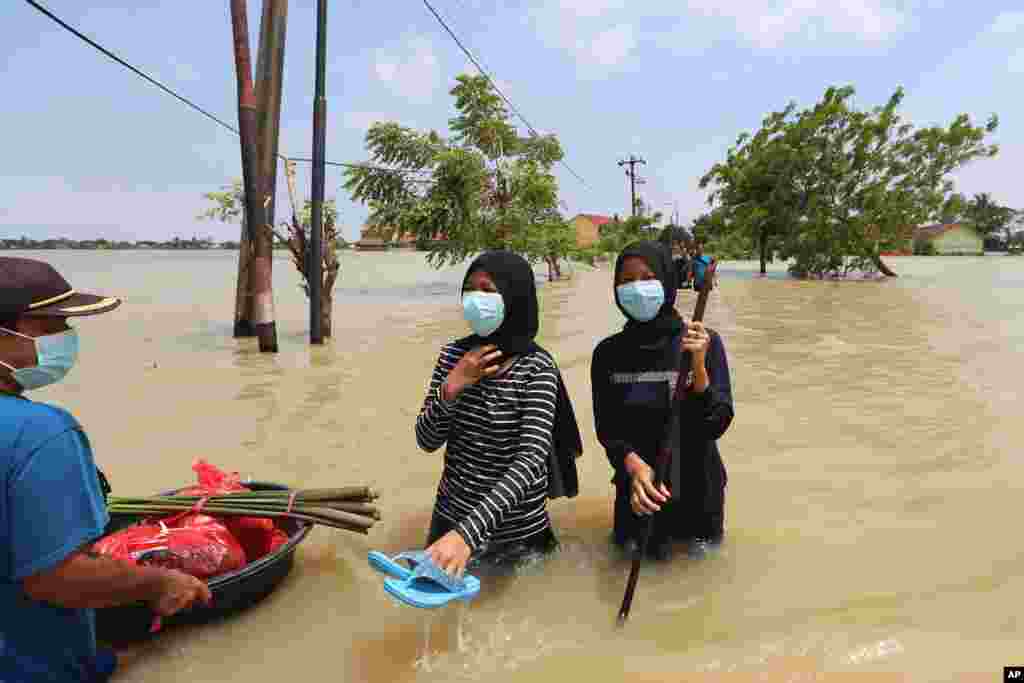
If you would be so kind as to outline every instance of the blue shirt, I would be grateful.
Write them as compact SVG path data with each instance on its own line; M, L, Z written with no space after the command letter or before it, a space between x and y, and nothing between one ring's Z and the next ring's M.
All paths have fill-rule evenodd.
M24 592L21 583L26 577L53 569L77 549L101 536L107 523L108 517L89 442L77 420L62 409L12 396L0 395L0 592L0 682L90 681L89 671L96 655L95 615L93 610L64 608L31 600Z
M694 258L692 266L694 275L694 289L701 289L703 285L705 272L712 260L709 256L701 255Z

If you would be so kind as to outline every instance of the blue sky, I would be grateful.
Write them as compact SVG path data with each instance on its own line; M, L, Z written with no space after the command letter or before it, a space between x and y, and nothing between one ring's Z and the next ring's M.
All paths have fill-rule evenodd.
M919 125L942 123L965 111L980 123L996 112L1002 123L993 140L1003 147L999 157L968 167L957 176L959 191L990 192L1002 203L1024 208L1018 190L1024 143L1020 113L1024 58L1024 10L1018 0L944 3L939 0L517 0L433 0L437 9L490 70L503 90L538 130L559 135L569 165L587 181L584 186L562 167L558 172L566 214L627 212L627 180L615 162L631 153L645 157L643 199L660 210L677 201L681 216L693 219L705 206L697 181L743 130L754 130L765 115L792 100L810 106L829 85L855 85L860 107L881 105L898 85L908 90L903 114ZM11 0L0 9L0 82L4 161L0 169L0 237L148 239L210 235L219 240L237 238L238 227L194 220L204 207L201 194L241 176L237 138L84 45L21 0ZM327 152L331 161L365 160L364 133L375 119L444 130L453 106L448 92L456 75L474 69L420 1L333 1L329 11ZM236 120L236 96L228 2L43 0L44 5L91 37L233 124ZM310 157L315 25L315 0L292 0L289 9L281 142L282 154ZM328 169L327 194L338 198L346 237L355 237L367 211L344 196L340 169ZM248 3L254 51L261 3ZM310 169L300 164L299 191L309 194Z

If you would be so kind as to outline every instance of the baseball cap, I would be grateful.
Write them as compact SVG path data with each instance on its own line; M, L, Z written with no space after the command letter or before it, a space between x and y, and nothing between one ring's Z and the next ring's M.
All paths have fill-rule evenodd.
M76 291L50 264L39 260L14 257L0 257L0 317L63 317L95 315L108 312L120 305L121 299Z

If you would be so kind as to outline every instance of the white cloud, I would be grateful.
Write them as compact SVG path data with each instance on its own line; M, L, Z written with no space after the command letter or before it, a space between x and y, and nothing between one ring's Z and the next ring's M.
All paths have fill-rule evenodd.
M627 24L622 24L603 31L589 38L582 37L577 40L573 50L579 60L594 65L605 67L612 67L626 59L636 46L636 40L633 27Z
M624 0L550 0L535 6L531 17L539 33L548 43L566 50L584 67L611 67L623 62L640 44L677 54L698 54L717 39L739 39L764 50L776 50L797 45L812 45L829 49L852 42L859 46L873 46L891 39L910 28L912 9L921 9L923 0L803 0L646 0L628 5Z
M1016 11L1014 12L1004 12L997 16L989 30L993 33L998 34L1012 34L1024 32L1024 11Z
M200 80L201 76L195 68L189 64L178 61L172 57L168 61L173 70L174 75L176 82L194 82Z
M628 4L623 0L561 0L558 4L563 14L570 14L576 17L598 17L607 12L622 9Z
M726 82L729 78L729 73L722 71L716 71L711 74L711 80L714 82Z
M1020 49L1010 56L1008 63L1008 69L1011 73L1018 74L1024 74L1024 49Z
M378 112L356 111L346 111L342 119L344 128L362 131L367 131L373 123L380 121L386 122L391 121L399 121L400 117L390 114Z
M910 18L907 9L894 9L883 5L881 0L789 0L781 5L764 0L756 0L749 2L735 2L719 5L716 14L733 22L737 32L749 42L763 49L777 49L797 37L812 43L841 36L871 43L881 42L897 35L904 29ZM708 12L710 5L706 0L687 0L691 7L695 5Z
M441 77L440 64L431 41L423 37L414 37L406 42L400 50L378 49L373 70L377 78L389 87L393 93L417 101L427 101L436 96L441 88Z

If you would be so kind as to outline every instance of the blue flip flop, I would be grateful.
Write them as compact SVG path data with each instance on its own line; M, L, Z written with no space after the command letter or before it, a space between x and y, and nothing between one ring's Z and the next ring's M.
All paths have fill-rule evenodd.
M386 578L384 582L385 590L394 597L405 604L422 609L432 609L441 607L454 600L470 601L480 593L480 583L479 578L466 574L460 579L450 575L436 565L423 551L416 553L402 553L410 557L402 558L415 562L415 567L405 578Z
M368 561L371 567L378 572L400 580L407 580L412 574L412 570L421 562L424 555L424 551L409 551L400 553L392 557L378 551L370 551L368 555ZM398 563L403 560L409 563L409 568Z

